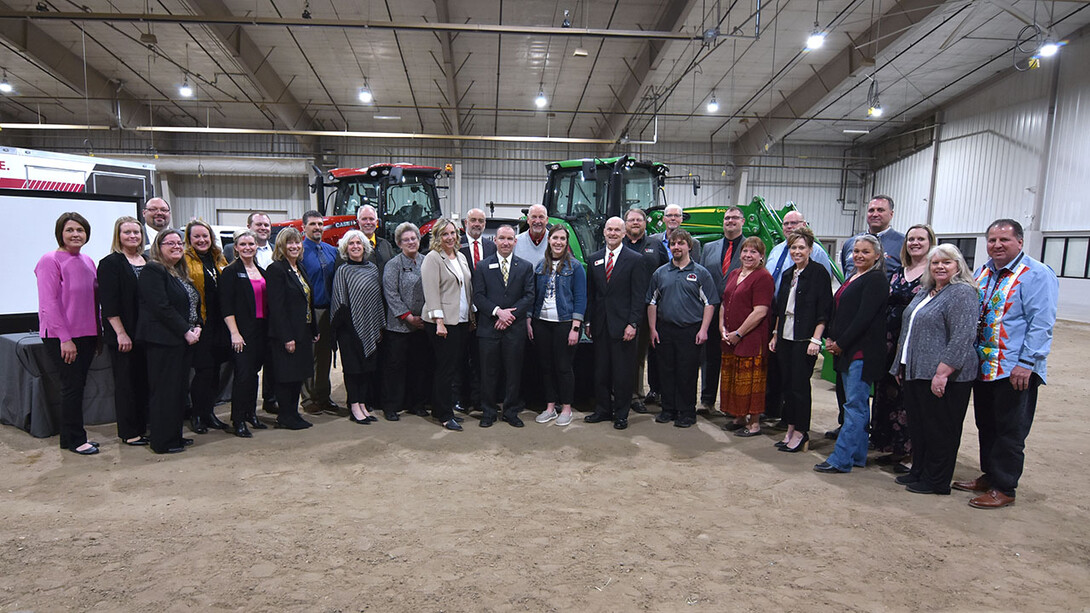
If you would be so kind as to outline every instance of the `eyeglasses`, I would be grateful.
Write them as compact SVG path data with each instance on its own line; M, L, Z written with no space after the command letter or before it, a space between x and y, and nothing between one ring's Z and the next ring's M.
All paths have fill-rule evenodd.
M172 241L166 242L166 241L160 244L161 247L182 247L183 243L179 241Z
M671 218L678 218L682 217L682 214L665 214L664 217Z

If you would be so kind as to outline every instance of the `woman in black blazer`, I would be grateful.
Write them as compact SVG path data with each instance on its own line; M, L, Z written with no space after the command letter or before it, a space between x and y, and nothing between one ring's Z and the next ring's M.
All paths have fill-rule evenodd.
M318 328L312 302L310 285L301 264L303 252L302 234L294 228L286 228L277 235L273 257L274 261L266 270L266 278L269 304L276 305L269 312L269 336L272 340L272 359L277 379L276 394L279 407L277 426L292 429L308 428L312 425L301 417L298 412L299 396L303 382L314 375L313 354L313 343L318 340Z
M199 311L204 327L200 341L191 349L193 374L190 384L191 413L189 417L191 429L198 434L207 433L209 429L227 430L228 426L215 415L215 403L220 390L220 367L230 359L227 331L223 321L217 287L222 270L227 266L227 262L216 242L215 234L210 225L200 220L193 220L187 224L185 231L186 246L183 258L184 269L190 282L199 293L201 305Z
M138 339L146 344L148 379L152 382L149 399L150 411L150 446L155 453L174 453L183 451L193 440L181 437L189 370L190 346L198 342L201 332L199 314L200 300L196 289L189 283L184 269L179 266L183 256L184 244L182 235L178 230L165 229L156 236L151 248L151 259L139 276L138 285L140 304L136 331Z
M831 281L825 267L810 260L815 235L804 226L790 234L787 241L789 254L795 264L783 271L774 309L773 335L769 347L775 354L779 367L783 392L783 418L788 427L784 440L776 444L780 451L791 452L807 451L808 447L812 402L810 382L832 304Z
M826 473L848 473L854 466L865 467L868 444L867 425L870 413L869 401L871 384L881 378L885 370L885 315L889 293L889 283L884 270L882 247L877 237L871 234L858 237L853 247L853 261L856 271L837 291L834 302L834 312L827 330L827 348L834 357L834 364L845 391L844 422L833 453L826 461L815 466L814 471Z
M111 252L98 263L99 298L102 318L105 322L103 329L104 342L111 357L114 385L115 411L118 436L125 444L134 446L147 445L148 391L146 352L143 342L134 342L137 328L139 300L137 282L148 261L143 256L145 241L143 224L133 217L127 216L116 219Z
M264 361L268 330L267 323L269 314L265 274L254 259L257 251L256 235L248 230L234 236L234 248L237 258L222 271L219 279L220 309L229 332L233 359L234 373L231 416L234 434L239 437L248 438L253 437L246 424L256 422L256 407L258 375Z

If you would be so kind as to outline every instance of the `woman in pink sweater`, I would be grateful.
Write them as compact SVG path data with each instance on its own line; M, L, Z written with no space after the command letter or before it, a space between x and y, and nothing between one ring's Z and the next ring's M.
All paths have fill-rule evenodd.
M79 253L90 237L90 224L81 214L66 211L56 221L55 234L59 248L42 256L35 268L38 290L40 335L47 352L57 368L61 386L61 420L60 447L82 455L98 454L98 443L88 441L84 427L82 402L87 375L96 349L99 327L96 295L97 287L95 263L87 256Z

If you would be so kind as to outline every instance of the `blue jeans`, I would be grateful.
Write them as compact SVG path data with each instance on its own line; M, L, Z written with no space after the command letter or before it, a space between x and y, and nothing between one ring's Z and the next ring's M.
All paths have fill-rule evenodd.
M826 461L831 465L844 472L849 472L853 466L865 467L868 448L868 436L866 429L870 412L869 402L871 385L862 379L863 360L853 360L850 365L847 373L843 373L842 379L845 391L844 418L842 429L837 439L834 452Z

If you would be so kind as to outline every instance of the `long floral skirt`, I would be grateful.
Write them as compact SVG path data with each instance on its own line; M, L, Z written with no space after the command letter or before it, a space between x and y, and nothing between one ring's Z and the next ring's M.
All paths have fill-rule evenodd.
M734 417L743 417L747 415L758 415L764 412L767 376L764 356L742 357L723 352L721 359L720 410Z

